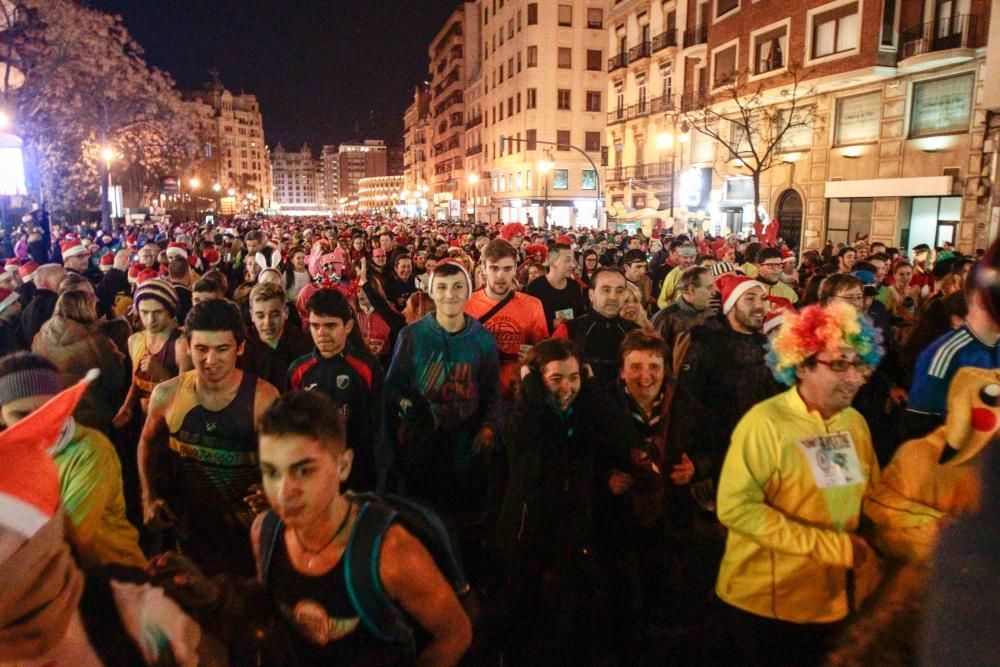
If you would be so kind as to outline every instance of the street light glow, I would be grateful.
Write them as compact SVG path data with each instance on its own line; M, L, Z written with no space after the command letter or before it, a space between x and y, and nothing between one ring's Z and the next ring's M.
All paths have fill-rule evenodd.
M227 191L227 195L231 196L231 197L236 195L236 190L233 188L229 188Z
M668 149L673 146L673 142L674 140L673 135L669 132L664 131L659 133L656 139L657 147L662 150Z
M192 177L188 182L191 189L195 189L199 188L201 184L200 180L196 177Z
M4 111L0 111L0 129L5 129L9 127L11 123L10 116Z
M478 183L480 179L479 175L475 173L470 173L467 178L469 184L474 185Z
M544 174L548 172L554 168L554 163L549 160L543 160L538 163L538 169L540 173Z
M101 156L106 162L110 163L115 157L115 153L113 149L109 147L102 148Z
M216 192L217 192L221 191L222 187L219 183L214 183L212 186L212 190Z

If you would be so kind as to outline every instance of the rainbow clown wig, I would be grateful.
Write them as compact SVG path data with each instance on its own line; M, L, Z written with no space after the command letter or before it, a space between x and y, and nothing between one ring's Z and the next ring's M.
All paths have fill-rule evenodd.
M851 347L856 353L858 358L873 368L878 364L884 353L881 332L874 327L871 320L846 303L836 303L825 306L815 305L807 307L800 312L787 314L777 336L767 344L767 362L775 378L784 385L793 386L796 381L796 369L808 359L824 351L838 355L843 347Z

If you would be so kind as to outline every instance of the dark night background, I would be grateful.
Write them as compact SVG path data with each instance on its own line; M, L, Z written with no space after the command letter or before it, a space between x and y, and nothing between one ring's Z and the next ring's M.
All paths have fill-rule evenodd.
M122 16L127 29L146 52L147 62L170 73L182 90L195 90L209 79L209 69L217 69L222 82L230 91L255 94L260 102L267 144L273 147L278 141L295 150L306 140L317 155L322 145L360 138L382 138L390 145L401 144L402 114L412 100L413 85L427 78L427 46L460 0L128 0L84 0L92 8Z

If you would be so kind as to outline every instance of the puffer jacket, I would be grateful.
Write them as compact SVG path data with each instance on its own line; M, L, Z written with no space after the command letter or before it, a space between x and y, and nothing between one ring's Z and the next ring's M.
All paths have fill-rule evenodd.
M734 429L741 418L752 406L782 391L783 387L776 382L765 361L765 338L761 333L743 334L735 331L724 317L720 316L690 330L690 345L681 364L672 411L669 440L671 449L688 452L696 467L696 479L713 478L716 482Z
M111 422L122 401L125 382L124 356L96 324L86 325L76 321L53 315L42 327L32 341L32 351L52 362L61 373L64 387L78 382L92 367L100 369L100 377L90 385L73 415L80 423L105 433L110 432Z

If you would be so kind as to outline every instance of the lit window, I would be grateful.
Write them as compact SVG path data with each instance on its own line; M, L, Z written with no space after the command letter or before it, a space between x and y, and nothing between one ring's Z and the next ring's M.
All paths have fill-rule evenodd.
M553 189L560 190L569 189L569 169L553 169Z
M761 74L781 69L785 66L785 61L787 50L787 26L783 25L777 28L754 37L754 74Z
M877 92L837 99L836 123L834 145L844 145L877 140L879 135L879 128L881 105L881 94Z
M974 76L973 72L957 76L925 81L915 82L913 88L910 136L921 136L953 132L966 132L969 128Z
M719 50L713 54L713 86L718 87L731 83L736 75L737 59L737 53L738 43L732 43L732 44Z
M859 27L858 2L852 2L812 16L812 57L817 58L852 51L858 47Z
M597 172L590 169L584 169L582 172L582 190L597 190Z

